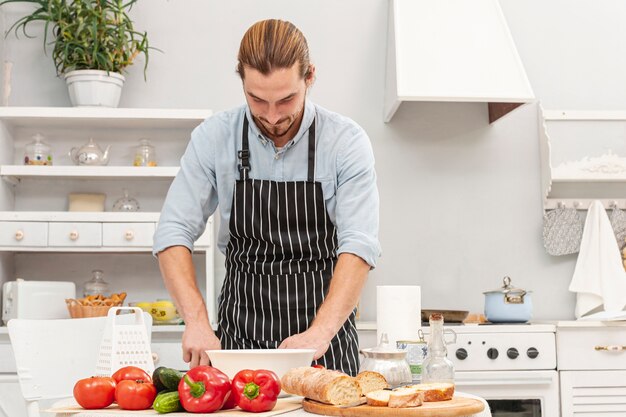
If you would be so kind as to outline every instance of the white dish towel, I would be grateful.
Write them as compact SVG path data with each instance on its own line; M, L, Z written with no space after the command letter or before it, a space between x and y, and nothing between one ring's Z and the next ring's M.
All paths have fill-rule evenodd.
M603 304L605 312L618 313L623 310L626 305L626 273L624 269L620 252L608 217L602 204L596 200L590 205L585 223L580 250L569 290L577 293L577 299L575 311L576 318L580 318L592 312L596 312Z

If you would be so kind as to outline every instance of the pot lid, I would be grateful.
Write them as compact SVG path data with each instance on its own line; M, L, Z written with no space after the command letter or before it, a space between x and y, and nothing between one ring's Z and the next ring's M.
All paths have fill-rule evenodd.
M503 287L494 290L483 292L483 294L490 294L494 293L511 294L509 293L519 294L523 295L530 292L522 289L513 287L511 284L511 279L508 275L503 278Z

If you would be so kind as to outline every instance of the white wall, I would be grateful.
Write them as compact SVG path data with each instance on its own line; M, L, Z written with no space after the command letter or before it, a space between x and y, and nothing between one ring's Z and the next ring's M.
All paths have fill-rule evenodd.
M372 272L361 302L363 319L375 319L375 286L382 284L421 284L424 308L483 310L483 292L500 286L503 275L510 275L515 285L534 291L535 319L572 319L575 298L567 289L576 259L575 255L557 258L545 254L541 238L542 219L536 105L526 105L492 125L488 125L485 105L448 103L404 103L388 125L382 121L387 15L387 0L319 0L314 3L285 0L220 2L196 0L143 0L131 14L136 17L136 28L148 30L152 44L164 52L152 52L146 84L140 65L131 68L120 106L228 109L243 102L240 83L234 71L238 44L243 33L255 20L276 17L293 21L306 34L319 75L311 97L323 106L345 114L359 122L370 135L377 162L381 200L380 238L384 252L377 269ZM547 108L623 109L626 67L623 22L626 6L617 0L603 2L554 0L501 1L534 91ZM10 37L4 40L5 58L14 62L12 106L39 105L65 106L70 103L62 81L56 79L50 58L41 53L41 37L33 40Z

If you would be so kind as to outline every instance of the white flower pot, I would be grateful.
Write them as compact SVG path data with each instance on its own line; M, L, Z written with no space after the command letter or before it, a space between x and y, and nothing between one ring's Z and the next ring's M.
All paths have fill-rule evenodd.
M117 107L118 105L125 77L119 73L96 70L77 70L66 73L65 78L68 88L70 99L73 106L78 107Z

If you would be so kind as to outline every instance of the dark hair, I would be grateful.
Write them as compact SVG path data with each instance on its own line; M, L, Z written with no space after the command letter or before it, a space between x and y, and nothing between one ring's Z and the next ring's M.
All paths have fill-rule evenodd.
M307 41L302 33L296 26L289 22L275 19L268 19L253 24L246 32L241 41L238 56L238 63L237 70L242 80L245 78L244 69L247 66L267 75L274 69L281 68L290 68L298 62L301 77L305 78L309 75L311 66Z

